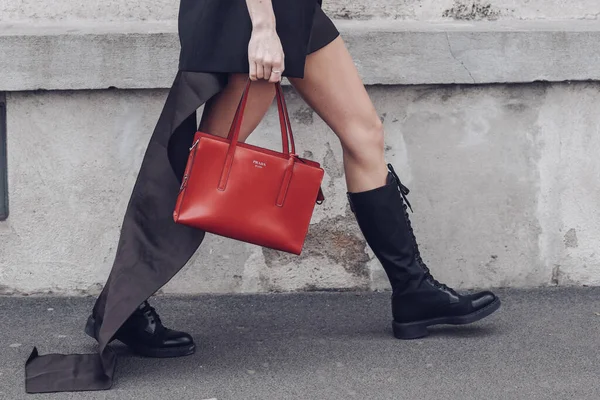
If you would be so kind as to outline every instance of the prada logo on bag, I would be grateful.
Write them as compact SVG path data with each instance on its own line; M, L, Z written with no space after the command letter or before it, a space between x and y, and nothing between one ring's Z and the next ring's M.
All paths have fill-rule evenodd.
M256 168L261 168L261 169L266 167L268 165L264 162L258 161L257 160L253 160L253 164L255 167Z

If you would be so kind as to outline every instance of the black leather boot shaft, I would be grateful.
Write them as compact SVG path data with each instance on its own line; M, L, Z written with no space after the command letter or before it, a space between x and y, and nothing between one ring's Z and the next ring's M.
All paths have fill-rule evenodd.
M406 197L410 192L400 181L391 165L387 165L390 170L386 186L365 192L348 194L351 207L367 242L381 263L390 281L393 290L392 301L392 310L394 318L394 330L397 337L405 339L427 336L427 326L445 323L454 324L461 324L473 322L486 316L498 309L500 302L492 292L483 292L470 295L461 295L452 289L434 279L425 263L423 262L407 211L411 207Z
M360 228L367 242L381 263L395 291L403 291L410 287L417 287L425 277L425 273L418 265L412 239L411 233L404 219L404 209L405 205L401 196L400 188L405 188L397 184L392 173L389 173L386 186L364 192L356 193L348 193L348 198Z

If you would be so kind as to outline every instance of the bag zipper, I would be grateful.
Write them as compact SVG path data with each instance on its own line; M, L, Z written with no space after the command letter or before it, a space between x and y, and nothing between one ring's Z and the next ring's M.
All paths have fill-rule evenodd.
M185 189L186 189L189 177L193 168L194 162L196 157L197 147L199 143L200 139L197 139L189 150L190 150L190 153L188 161L180 189L176 207L176 211L174 212L175 222L177 222L180 212L181 207L184 199L185 193Z

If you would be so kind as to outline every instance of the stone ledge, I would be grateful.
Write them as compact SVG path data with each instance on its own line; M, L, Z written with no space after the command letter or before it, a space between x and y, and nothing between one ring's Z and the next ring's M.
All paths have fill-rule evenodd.
M366 84L436 84L511 83L539 81L600 80L600 24L595 21L525 21L458 23L432 23L380 20L364 21L336 21L363 77ZM73 22L42 25L38 23L0 24L0 91L101 89L111 87L132 89L169 87L176 72L179 47L175 22L105 23Z

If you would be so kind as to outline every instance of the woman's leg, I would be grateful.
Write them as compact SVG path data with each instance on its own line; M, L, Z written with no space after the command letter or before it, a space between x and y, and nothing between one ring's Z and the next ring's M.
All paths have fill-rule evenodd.
M421 257L408 214L406 196L409 190L403 186L391 166L386 168L384 153L384 137L382 125L342 39L338 38L328 45L307 57L304 79L291 79L292 84L305 100L333 130L341 141L350 203L366 240L386 271L393 289L392 304L394 334L399 338L410 339L426 336L428 326L440 324L462 324L474 322L488 316L499 308L500 300L491 291L464 296L434 279Z
M382 123L367 93L350 55L346 49L342 39L339 37L328 45L307 57L304 79L290 79L291 83L305 100L333 130L340 140L343 148L343 159L348 189L351 192L361 192L376 188L385 184L387 173L384 154L384 135Z

